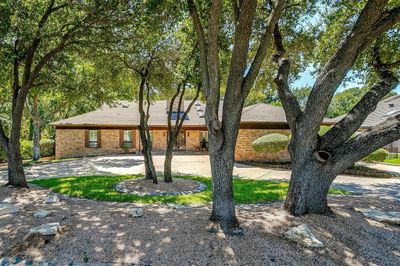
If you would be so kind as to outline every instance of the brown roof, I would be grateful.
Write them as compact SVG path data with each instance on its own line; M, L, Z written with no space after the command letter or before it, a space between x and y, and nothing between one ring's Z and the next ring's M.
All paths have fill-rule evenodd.
M112 105L104 105L100 108L92 112L87 113L55 122L50 124L57 127L64 126L66 127L71 126L137 126L139 122L138 104L135 102L119 101ZM282 107L273 106L268 104L260 103L243 108L241 123L287 125L285 114ZM167 126L167 100L153 102L150 107L150 111L149 126ZM184 126L205 126L205 120L203 116L205 109L205 103L197 102L192 108L188 115L189 119L184 121ZM332 120L325 120L325 124L333 124ZM191 101L185 101L184 106L187 107Z
M400 114L400 95L397 95L390 97L379 102L374 112L373 112L367 117L363 123L362 122L361 128L367 128L372 127L383 122L389 118L394 116ZM343 117L344 119L345 115L340 115L342 116L339 116L334 119L336 121L340 121Z

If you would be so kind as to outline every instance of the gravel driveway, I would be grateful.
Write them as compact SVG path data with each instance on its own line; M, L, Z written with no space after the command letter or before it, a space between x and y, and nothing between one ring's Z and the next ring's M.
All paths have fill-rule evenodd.
M27 178L31 179L57 177L72 176L99 175L116 175L144 173L143 157L139 155L117 155L113 156L88 157L80 160L30 166L25 169ZM366 193L377 196L400 201L400 178L395 178L389 179L348 176L340 175L334 182L334 186L358 193ZM172 167L175 173L192 175L211 176L208 155L203 155L182 153L174 156ZM235 177L268 180L288 180L290 176L290 171L286 170L268 169L236 163L234 170ZM157 171L163 171L163 164L164 158L163 154L154 154L154 161ZM7 171L0 171L0 178L4 182L7 177ZM400 167L392 166L386 166L392 171L396 171L400 173ZM386 165L375 165L372 167L382 169Z

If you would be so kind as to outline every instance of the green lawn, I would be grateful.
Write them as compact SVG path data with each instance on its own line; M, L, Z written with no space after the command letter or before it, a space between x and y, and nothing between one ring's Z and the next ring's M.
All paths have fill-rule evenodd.
M396 158L398 159L387 159L383 162L387 163L396 164L400 165L400 158Z
M198 181L203 183L208 187L202 192L188 195L172 196L142 196L120 193L115 190L115 187L118 182L128 179L142 177L138 175L133 176L97 176L75 177L44 179L31 181L31 183L39 185L50 189L55 192L72 196L104 201L127 202L154 203L174 203L190 205L191 204L201 204L211 202L211 182L210 178L189 176L181 176L178 178L186 178ZM276 182L257 180L240 179L234 181L235 202L240 203L264 203L270 201L283 200L287 192L288 182ZM331 189L330 194L350 194L343 190L335 189Z

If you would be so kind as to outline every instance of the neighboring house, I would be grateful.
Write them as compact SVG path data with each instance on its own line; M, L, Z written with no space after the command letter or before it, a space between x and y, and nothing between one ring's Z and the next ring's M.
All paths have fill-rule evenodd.
M77 157L132 152L141 152L141 146L138 129L139 119L138 104L134 102L120 101L112 106L105 105L95 111L52 123L56 130L56 158ZM243 108L240 128L236 146L235 159L241 161L288 161L289 157L287 151L276 153L257 153L252 149L251 142L264 135L277 132L288 135L290 133L283 108L265 104L257 104ZM197 101L185 119L180 136L175 143L175 150L200 151L203 145L208 143L208 134L204 117L205 105ZM150 117L148 123L152 135L153 145L153 150L158 151L165 150L167 139L167 119L168 101L157 101L150 106ZM178 114L174 112L172 116L173 121ZM185 101L184 106L188 106L191 101Z
M396 95L387 98L379 102L374 112L373 112L368 116L360 127L360 130L366 130L379 124L383 122L389 118L394 116L400 114L400 95ZM386 148L389 152L400 152L400 140L398 140L384 147ZM346 115L341 115L333 120L338 121Z

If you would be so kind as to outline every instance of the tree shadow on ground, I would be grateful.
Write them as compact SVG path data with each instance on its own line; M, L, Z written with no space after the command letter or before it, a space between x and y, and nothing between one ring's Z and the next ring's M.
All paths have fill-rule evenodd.
M393 202L357 197L335 197L330 200L336 214L335 218L317 215L307 215L301 218L291 216L282 210L282 202L263 205L238 205L238 217L245 230L245 235L241 237L226 236L221 233L208 233L210 206L194 207L189 209L177 210L161 205L143 205L124 203L111 203L69 198L54 204L45 204L42 199L50 192L40 189L20 190L8 188L0 188L0 200L17 204L21 209L20 213L0 217L0 256L13 256L17 255L31 257L36 261L46 261L58 264L77 263L122 263L146 265L235 265L260 265L279 264L283 265L316 264L367 264L371 262L379 264L394 264L399 258L397 245L400 241L400 227L388 226L368 220L351 210L354 206L366 206L387 207ZM12 252L12 247L19 244L30 227L50 222L59 222L68 229L60 239L52 241L40 248L30 248L21 251L17 254ZM308 249L285 239L282 234L291 226L306 222L314 232L327 246L323 249ZM54 210L55 214L43 219L33 218L32 213L39 208ZM144 217L138 218L129 217L127 209L134 206L141 206L144 210Z

